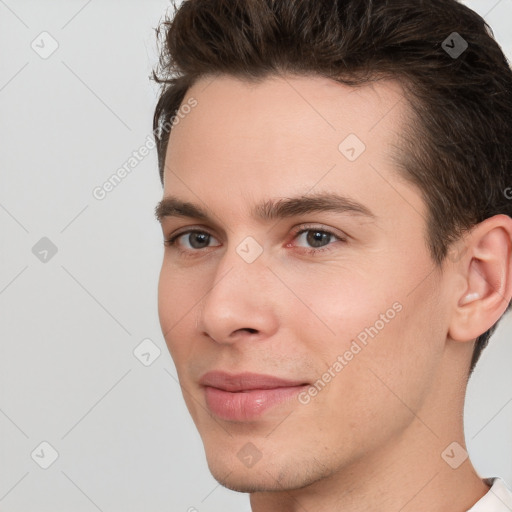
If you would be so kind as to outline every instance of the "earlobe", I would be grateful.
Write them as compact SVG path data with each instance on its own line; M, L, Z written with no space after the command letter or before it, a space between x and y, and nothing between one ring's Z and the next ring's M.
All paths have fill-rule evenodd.
M505 215L498 215L485 220L476 226L467 240L467 250L464 256L457 264L466 284L463 295L459 297L452 316L448 334L454 341L471 341L490 329L501 317L509 304L512 294L512 219Z

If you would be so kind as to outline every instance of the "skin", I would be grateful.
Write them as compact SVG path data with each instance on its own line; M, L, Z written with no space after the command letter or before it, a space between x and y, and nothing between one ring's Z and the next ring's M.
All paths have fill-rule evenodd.
M455 470L440 456L453 441L464 448L463 417L464 398L474 339L500 319L512 294L512 219L501 214L479 224L455 246L441 269L435 267L425 243L426 207L418 190L400 178L392 154L409 112L399 84L389 81L352 89L320 77L273 77L256 84L225 76L200 79L188 92L184 102L193 96L199 104L171 131L164 178L164 198L172 195L207 210L212 221L169 215L161 219L164 238L196 227L210 235L204 248L194 248L187 234L165 249L159 284L159 317L166 342L176 366L186 404L202 438L210 471L219 482L230 489L250 493L254 512L293 511L466 511L488 491L468 458ZM352 341L398 302L402 309L306 405L295 399L265 412L256 422L225 421L209 413L199 378L205 371L254 372L315 383L351 345ZM319 212L266 221L251 216L251 207L263 201L332 191L349 196L371 209L374 219L350 213ZM366 150L352 163L337 148L351 132L366 144ZM258 241L264 252L252 263L246 263L235 250L248 235ZM295 236L304 223L314 231L329 230L322 252L313 253L306 234ZM252 467L245 466L236 454L250 441L262 456Z

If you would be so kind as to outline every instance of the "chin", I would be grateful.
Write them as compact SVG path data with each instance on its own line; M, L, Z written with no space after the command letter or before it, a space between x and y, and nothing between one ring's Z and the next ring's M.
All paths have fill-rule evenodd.
M243 475L239 473L235 474L235 470L233 473L226 475L225 473L217 474L213 471L211 471L212 475L219 484L226 488L237 492L244 493L267 492L282 490L282 487L278 486L276 482L272 484L269 479L258 477L253 474Z
M302 489L326 477L331 473L325 465L316 464L311 461L301 461L295 460L291 457L287 457L287 461L279 461L272 457L267 458L263 457L252 467L246 467L239 459L236 453L230 453L226 450L218 450L214 449L206 451L208 467L212 475L219 484L231 490L244 493L267 492Z

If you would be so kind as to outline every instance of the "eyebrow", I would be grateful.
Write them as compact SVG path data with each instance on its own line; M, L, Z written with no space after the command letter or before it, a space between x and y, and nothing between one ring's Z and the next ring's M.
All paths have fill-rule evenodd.
M376 215L366 206L349 197L332 193L320 193L313 195L274 199L267 200L255 206L251 212L254 218L264 221L269 221L313 213L332 212L344 214L348 213L368 218L375 219ZM155 216L159 222L168 217L184 217L213 222L209 215L199 206L172 196L160 200L155 209Z

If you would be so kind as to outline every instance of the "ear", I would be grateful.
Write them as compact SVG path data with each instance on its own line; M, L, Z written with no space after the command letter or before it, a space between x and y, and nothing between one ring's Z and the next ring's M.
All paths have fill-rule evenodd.
M472 341L485 332L497 322L506 310L512 296L512 217L500 214L487 219L473 228L467 238L463 248L462 255L456 264L457 268L456 272L463 278L462 285L454 297L455 302L448 333L451 339L458 341Z

